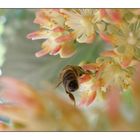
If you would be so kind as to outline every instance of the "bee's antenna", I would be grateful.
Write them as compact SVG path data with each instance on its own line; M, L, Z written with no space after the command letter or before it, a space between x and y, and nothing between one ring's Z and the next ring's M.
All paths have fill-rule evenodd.
M62 82L61 80L55 87L56 89L59 85L60 87L60 85Z

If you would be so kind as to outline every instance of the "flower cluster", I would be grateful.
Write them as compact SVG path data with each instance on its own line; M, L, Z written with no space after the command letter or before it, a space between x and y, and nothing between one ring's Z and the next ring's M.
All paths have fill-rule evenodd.
M41 29L42 30L38 31L28 34L27 38L34 40L39 39L46 39L46 40L42 45L42 50L36 53L36 56L39 57L43 56L49 53L51 55L55 55L60 54L61 57L64 58L72 56L75 52L75 48L73 40L73 36L70 32L66 30L64 26L65 20L65 18L60 14L60 10L50 10L52 9L44 10L43 9L38 12L37 13L36 17L34 21L34 23L39 24Z
M95 25L99 20L98 16L97 16L99 12L97 10L89 9L79 9L71 10L73 9L68 10L60 9L42 9L37 12L34 22L35 23L40 25L40 31L38 31L28 34L26 38L34 40L39 39L46 39L42 46L42 50L36 53L37 58L38 57L43 56L49 53L51 55L55 55L60 54L61 59L62 58L71 57L75 52L75 40L79 42L80 43L91 43L95 38Z
M103 98L106 94L109 89L110 85L114 84L121 93L130 88L132 84L132 77L134 73L135 64L140 60L140 9L45 9L39 11L36 16L35 23L40 24L41 30L37 32L32 33L27 36L30 39L46 39L42 46L43 50L42 50L35 55L39 57L44 55L50 53L50 55L55 55L59 53L61 57L68 57L72 56L75 52L75 47L74 42L76 41L79 43L92 43L95 39L96 36L98 36L106 42L111 44L113 48L110 50L104 51L95 63L91 63L80 65L84 70L89 71L89 74L86 74L79 78L80 87L79 91L81 96L81 104L85 104L87 105L91 104L97 95Z
M118 63L117 55L113 52L109 51L107 51L103 53L102 56L97 59L95 63L90 63L81 65L82 68L86 71L90 71L90 73L83 76L79 78L79 82L81 87L80 91L81 93L81 99L80 104L85 105L83 104L87 105L91 104L94 100L97 94L98 98L102 99L106 98L106 94L104 93L107 93L109 89L112 84L116 86L117 89L119 89L120 93L124 92L130 88L132 84L133 83L132 78L134 72L134 68L131 66L124 68Z
M100 34L103 39L111 44L115 47L114 51L118 56L120 63L123 67L126 67L130 65L134 62L140 59L140 20L138 19L133 23L129 23L129 24L126 22L122 23L122 25L120 27L112 25L109 25L103 33L100 33Z

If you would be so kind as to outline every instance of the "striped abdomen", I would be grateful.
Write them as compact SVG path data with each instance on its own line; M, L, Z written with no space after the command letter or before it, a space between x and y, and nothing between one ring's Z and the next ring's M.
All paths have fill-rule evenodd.
M63 83L67 92L72 92L76 91L79 87L76 75L75 74L72 70L68 70L63 76Z

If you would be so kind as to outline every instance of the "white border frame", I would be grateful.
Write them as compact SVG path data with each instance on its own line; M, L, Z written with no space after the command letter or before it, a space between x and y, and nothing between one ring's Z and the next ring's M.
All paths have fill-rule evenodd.
M140 0L0 0L0 8L140 8Z
M5 133L6 132L2 132L1 134L0 132L0 139L5 140L57 140L55 139L60 140L140 140L140 133L136 132L104 132L11 132L13 133L9 132Z
M37 0L0 0L0 8L140 8L140 0ZM54 139L61 140L113 140L140 140L140 133L132 132L118 132L120 133L112 132L110 133L106 132L82 132L78 133L72 132L73 133L65 132L64 133L58 132L32 132L10 132L4 133L6 132L1 132L0 135L0 139L3 140L50 140L56 140Z

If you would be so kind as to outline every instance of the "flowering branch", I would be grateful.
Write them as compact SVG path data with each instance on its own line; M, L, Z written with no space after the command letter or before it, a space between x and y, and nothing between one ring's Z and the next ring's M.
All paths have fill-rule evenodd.
M82 92L81 96L81 100L80 104L88 105L92 103L96 96L97 95L101 95L102 98L104 98L105 94L113 83L120 92L121 93L130 88L133 82L132 78L134 73L135 64L140 61L140 10L138 9L42 9L37 12L34 22L35 23L40 25L40 31L34 32L27 35L27 38L32 40L39 39L43 39L47 40L42 44L42 50L36 53L36 56L39 57L43 56L49 53L51 55L55 55L59 54L61 58L66 58L70 57L75 54L76 50L75 41L79 43L91 43L95 40L96 36L100 36L103 40L112 45L112 50L108 50L101 53L100 57L98 57L95 63L83 64L80 66L85 70L91 71L87 74L86 74L79 78L80 87L79 91Z

